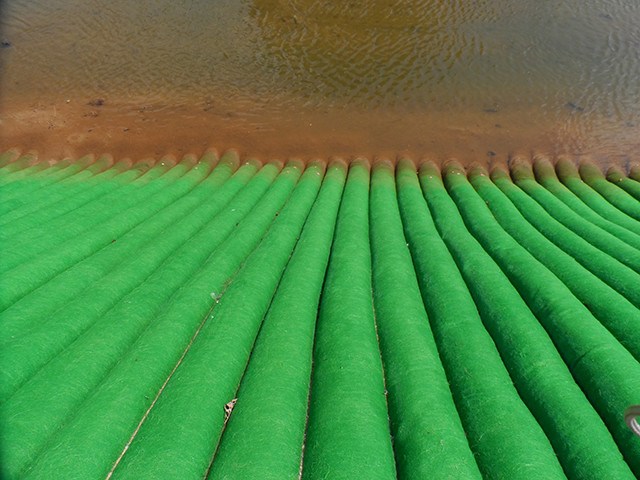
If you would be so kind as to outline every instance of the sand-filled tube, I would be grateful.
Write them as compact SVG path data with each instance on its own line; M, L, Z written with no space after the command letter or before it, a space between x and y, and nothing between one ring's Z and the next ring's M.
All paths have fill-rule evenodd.
M0 309L4 309L28 293L32 291L72 265L96 252L127 232L146 219L155 214L190 191L207 176L209 170L205 168L198 170L192 168L196 162L195 158L188 161L189 172L169 184L161 181L164 177L149 185L163 190L158 191L144 202L133 206L108 220L99 226L93 228L83 236L46 251L29 261L21 264L4 273L4 278L8 286L3 289L3 294L0 298Z
M5 177L15 172L28 168L35 163L37 159L37 155L32 153L26 153L11 161L5 165L0 168L0 178Z
M607 180L613 184L621 188L634 198L640 201L640 182L631 178L627 177L623 170L616 166L611 166L606 173Z
M454 403L423 304L398 208L393 166L379 162L373 169L370 199L370 237L372 252L373 284L375 315L384 368L398 479L420 478L481 478ZM415 168L409 161L401 161L397 166L397 189L411 188L411 176L415 177Z
M171 300L135 342L85 403L79 408L74 416L49 444L49 448L40 455L29 472L34 478L51 475L56 471L63 476L76 475L91 478L107 474L168 377L176 366L190 341L215 302L211 292L219 292L260 240L277 212L287 199L298 177L297 168L288 167L281 173L257 208L252 211L250 219L211 254L195 275L174 294ZM81 472L78 465L70 465L61 458L83 450L94 462L83 464ZM272 169L281 165L271 165Z
M571 291L629 350L636 358L640 358L640 339L634 333L640 326L640 311L625 297L579 263L574 258L545 237L524 218L513 204L491 180L483 169L477 168L472 171L469 178L473 186L482 198L501 227L540 262L568 287ZM458 182L466 190L470 187L464 178ZM590 257L580 256L581 260L587 264L591 261ZM634 292L635 285L625 285L625 289ZM470 208L469 204L464 204L464 208Z
M125 454L115 468L112 478L129 478L136 479L141 477L199 479L205 476L223 428L225 417L225 405L234 398L263 318L322 182L323 164L310 164L290 197L258 246L247 259L208 316L183 360L177 368ZM297 179L301 163L283 172Z
M19 158L20 152L16 150L9 150L0 154L0 169L5 167L5 166Z
M245 216L254 209L277 174L279 166L267 165L254 177L257 162L246 162L221 190L235 182L243 184L251 177L249 184L230 200L227 206L155 271L142 285L125 297L70 346L53 359L2 406L0 413L12 417L12 422L0 422L1 433L11 447L4 450L4 467L18 472L32 461L48 439L73 412L117 363L136 340L159 315L166 301L197 272L213 251L212 262L219 256L226 256L238 240L248 243L247 233L254 239L263 233L255 229L262 225L258 217L272 211L256 208L257 212L246 218L249 223L244 227ZM59 389L61 378L74 380L65 384L64 396L52 397L49 392ZM267 208L272 208L271 200L267 198ZM103 345L102 349L95 349L96 344ZM239 264L241 255L233 260ZM224 270L233 269L234 263Z
M320 307L314 351L314 365L302 478L307 479L327 478L340 479L366 478L371 479L396 479L396 473L390 434L381 361L375 329L371 288L371 263L368 220L369 164L365 161L355 161L351 163L336 226L335 237Z
M0 315L0 338L6 339L0 348L0 367L8 379L0 382L0 400L10 393L6 389L12 384L14 390L30 376L82 333L98 318L105 313L124 296L140 284L181 245L185 242L215 215L229 198L217 196L218 190L232 196L241 185L236 185L235 189L217 189L236 167L236 159L221 162L207 180L187 196L169 206L131 231L111 248L104 249L67 270L46 285L47 292L51 295L63 298L71 296L73 300L60 309L43 310L47 302L40 301L37 308L29 310L28 315L11 308ZM194 210L194 205L206 200L206 206ZM153 246L149 246L148 239L158 237ZM33 295L42 298L37 290Z
M13 183L2 188L3 192L0 207L0 212L6 212L6 202L18 198L22 206L42 201L45 197L46 193L53 185L63 181L81 171L87 175L86 179L110 170L115 175L124 171L131 167L131 162L127 160L122 160L113 165L113 158L106 155L101 157L95 162L82 171L82 166L76 167L76 163L69 160L57 163L52 167L40 173L43 175L33 176Z
M640 307L640 291L637 287L640 283L640 274L610 255L604 252L553 218L537 203L511 182L506 171L499 169L494 169L490 176L493 182L511 202L517 210L510 209L501 216L517 219L519 211L521 216L547 239L578 262L588 270L624 296L639 309ZM637 268L640 252L628 247L626 251L619 252L630 257L629 263ZM493 211L498 209L496 201L488 204ZM521 241L526 246L524 235L520 235Z
M42 252L82 233L90 228L103 222L118 211L119 198L127 189L129 183L133 183L133 187L144 170L143 168L133 168L119 175L117 169L112 168L79 184L80 185L93 183L96 187L91 189L89 200L81 194L76 195L72 192L73 186L69 188L69 196L50 205L45 197L40 203L46 203L47 207L5 225L0 232L0 242L6 243L5 260L0 267L0 272L4 272ZM30 242L20 242L16 240L28 236ZM110 209L103 208L104 204L110 204ZM109 191L116 195L108 195Z
M580 175L584 182L590 186L607 200L611 204L635 220L640 222L640 202L624 190L615 184L610 182L605 178L600 169L591 163L583 162L580 166L579 171Z
M72 238L90 227L101 223L120 212L135 205L133 200L141 202L157 189L143 188L149 184L155 184L155 180L166 172L170 167L159 164L147 170L144 163L138 168L133 168L120 174L110 169L85 181L69 186L61 182L51 187L61 187L51 194L50 199L48 193L39 205L46 201L47 208L36 208L31 212L5 225L0 232L0 241L10 244L12 257L22 254L25 246L15 240L27 235L37 240L37 248L45 249L52 247L68 238ZM0 271L5 271L14 266L15 260L11 257L11 267L0 264ZM105 203L110 205L109 209L104 208ZM179 169L183 175L185 169Z
M544 189L566 205L583 218L598 226L621 240L634 247L640 249L640 235L621 226L605 218L597 213L588 206L570 190L563 184L559 180L556 175L554 167L546 157L542 156L535 156L533 163L533 170L536 179Z
M56 215L63 205L76 203L75 195L84 190L88 190L98 181L104 181L120 173L120 167L116 168L112 167L105 170L105 162L110 162L111 158L107 156L100 157L96 163L93 156L86 156L75 162L61 172L67 175L59 181L46 186L29 194L29 188L22 192L14 192L3 199L0 205L0 225L10 226L13 230L17 227L13 224L18 222L18 226L24 225L28 227L31 221L38 218L42 220L52 218ZM42 209L43 205L47 205L47 209Z
M518 394L490 336L484 327L469 291L453 259L434 225L425 198L435 194L447 196L446 191L428 192L423 196L416 173L411 176L399 191L399 204L423 298L438 348L465 431L483 477L494 478L565 478L563 471L545 434Z
M467 181L463 173L458 171L445 177L447 188L458 208L468 229L504 272L548 333L575 379L611 432L626 461L636 476L640 473L640 445L621 419L621 414L628 405L636 403L640 395L640 365L632 356L571 292L566 286L543 265L536 260L499 225L484 201ZM486 172L480 169L472 172L471 179L478 178L486 182Z
M544 208L547 214L608 255L637 272L640 272L640 250L634 248L612 234L583 218L561 202L535 181L531 167L527 162L520 161L516 164L512 164L510 171L517 186ZM507 182L501 182L505 192L519 208L522 213L529 212L528 218L534 216L541 216L540 211L523 200L521 194ZM532 217L529 222L536 225L543 224L538 229L544 232L547 228L555 234L572 240L571 236L565 234L548 219L543 221Z
M336 162L329 166L317 199L305 224L304 229L284 273L255 343L251 358L237 394L238 399L224 431L208 477L213 480L231 478L235 476L268 480L295 479L299 477L310 387L313 345L318 304L332 243L335 224L346 174L345 164Z
M617 478L634 478L606 427L576 383L548 335L504 273L466 228L453 200L443 193L444 187L436 170L424 165L420 173L420 180L438 229L456 262L477 305L483 322L493 339L520 395L547 435L568 477L597 480L610 476ZM447 174L452 175L462 171L448 167Z
M607 201L601 194L596 191L582 179L577 167L568 158L560 157L556 163L556 172L562 183L592 209L601 216L635 233L640 235L640 223L635 219L630 217Z

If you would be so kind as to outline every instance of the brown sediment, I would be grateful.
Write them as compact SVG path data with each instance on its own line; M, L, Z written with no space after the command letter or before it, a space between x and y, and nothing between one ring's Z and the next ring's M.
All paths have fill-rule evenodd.
M4 100L1 111L0 149L36 150L40 161L57 160L107 152L117 159L127 157L134 161L149 158L159 159L168 153L179 158L188 153L199 155L213 147L221 151L233 148L243 157L255 157L261 160L299 158L305 162L319 158L386 158L393 162L402 157L439 162L454 157L464 166L477 162L490 169L497 165L506 165L515 151L529 157L538 152L553 158L564 151L564 143L558 138L556 126L541 122L538 117L506 112L487 114L481 111L419 111L345 107L324 109L275 110L256 105L206 102L171 106L162 104L145 103L144 99L118 100L107 98L73 98L46 103ZM632 145L616 151L601 149L595 144L572 154L579 156L588 152L603 169L611 165L627 166L630 153L639 149Z

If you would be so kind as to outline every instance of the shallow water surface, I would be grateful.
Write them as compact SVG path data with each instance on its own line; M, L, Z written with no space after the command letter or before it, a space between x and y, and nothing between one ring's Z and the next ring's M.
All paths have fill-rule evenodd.
M640 29L640 5L631 0L530 2L505 0L451 1L362 0L314 2L294 0L149 1L7 0L3 3L1 41L3 147L46 148L75 154L102 148L117 154L159 154L215 147L235 147L248 154L268 156L365 155L459 156L462 160L496 160L516 150L591 155L602 161L630 162L640 150Z

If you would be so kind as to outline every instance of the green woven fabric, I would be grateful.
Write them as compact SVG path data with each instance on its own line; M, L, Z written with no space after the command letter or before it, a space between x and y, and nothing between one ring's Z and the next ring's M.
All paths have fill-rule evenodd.
M213 252L223 255L233 247L234 239L243 236L243 230L256 237L262 233L251 225L237 227L262 197L278 172L278 166L268 164L207 224L159 267L144 283L125 297L71 345L48 363L0 409L0 413L12 418L12 422L0 423L2 437L10 440L9 444L15 447L4 451L5 465L19 472L37 452L97 385L144 331L158 316L167 300L184 284L189 280ZM221 190L235 181L242 183L256 171L255 163L247 162ZM65 384L64 396L52 398L49 393L59 382L60 378L74 379ZM246 219L251 222L266 211L260 208L256 213ZM257 227L264 226L265 222L258 222ZM220 245L230 236L225 246ZM104 348L95 349L97 343ZM271 202L267 199L267 208Z
M314 351L314 367L302 477L306 479L390 479L397 478L390 435L381 361L375 329L371 291L371 260L369 246L368 205L369 181L369 164L355 161L351 164L338 216L332 250L319 313Z
M535 259L497 223L486 204L486 200L480 197L459 170L454 170L445 176L447 190L459 209L467 228L501 268L545 329L577 382L612 434L626 461L636 476L640 475L640 444L622 420L621 414L630 405L640 403L640 365L632 356L571 292L568 288L541 263ZM476 170L474 176L485 182L487 177L481 177L482 171Z
M437 172L423 167L420 177L423 188L440 234L454 258L480 312L483 323L491 335L520 395L547 435L568 477L597 480L611 476L617 478L634 478L606 427L574 380L550 338L503 272L466 228L453 201L446 192Z
M601 216L639 235L640 235L640 223L627 215L611 204L596 191L583 181L576 166L570 161L566 159L560 158L556 164L556 171L558 176L562 183L592 209Z
M548 439L519 396L492 340L482 323L474 302L454 261L434 225L415 173L403 170L404 183L399 190L399 204L423 298L441 358L450 383L453 396L470 444L484 478L564 478L563 472Z
M627 299L579 263L571 256L545 237L526 220L509 200L480 168L470 173L470 181L476 189L502 227L522 246L526 248L536 259L550 270L583 302L598 320L610 330L629 350L636 358L640 358L640 338L635 334L640 326L640 311ZM607 258L589 257L581 254L580 259L587 265L595 263L599 271L606 270L608 265ZM636 297L639 293L633 283L622 287ZM572 239L565 239L565 243Z
M374 167L371 183L370 206L370 237L372 253L374 305L377 328L384 367L391 425L398 475L399 479L426 478L453 478L466 479L481 478L455 406L424 307L399 213L392 166L382 163ZM406 181L410 174L412 165L402 162L398 167L398 189L412 188L412 184Z
M305 224L303 232L284 273L258 336L237 395L238 400L228 421L208 477L215 480L240 478L270 480L298 479L299 475L305 430L311 374L313 345L318 304L332 243L335 223L346 174L344 164L336 163L329 166L321 190Z

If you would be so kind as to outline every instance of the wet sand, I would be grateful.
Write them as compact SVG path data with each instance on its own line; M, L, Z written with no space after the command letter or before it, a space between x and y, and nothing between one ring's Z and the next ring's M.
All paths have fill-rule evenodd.
M199 155L211 148L221 151L234 147L244 157L254 157L262 161L277 159L299 158L305 161L340 157L348 160L357 156L394 160L405 156L417 161L427 158L439 162L453 157L464 164L479 163L486 166L505 165L513 154L545 154L552 158L562 153L580 159L587 156L603 168L614 164L627 170L640 155L640 141L628 136L617 142L615 137L607 144L587 138L579 142L566 127L541 122L540 117L517 111L404 111L370 108L299 109L296 113L275 111L260 104L251 105L204 101L198 104L167 105L147 102L142 99L115 100L110 97L79 97L47 103L29 103L25 101L4 101L2 107L2 127L0 131L0 146L4 150L12 148L39 152L39 161L59 160L69 157L79 159L82 155L108 153L119 159L139 160L149 158L157 160L167 154L179 157L188 153Z

